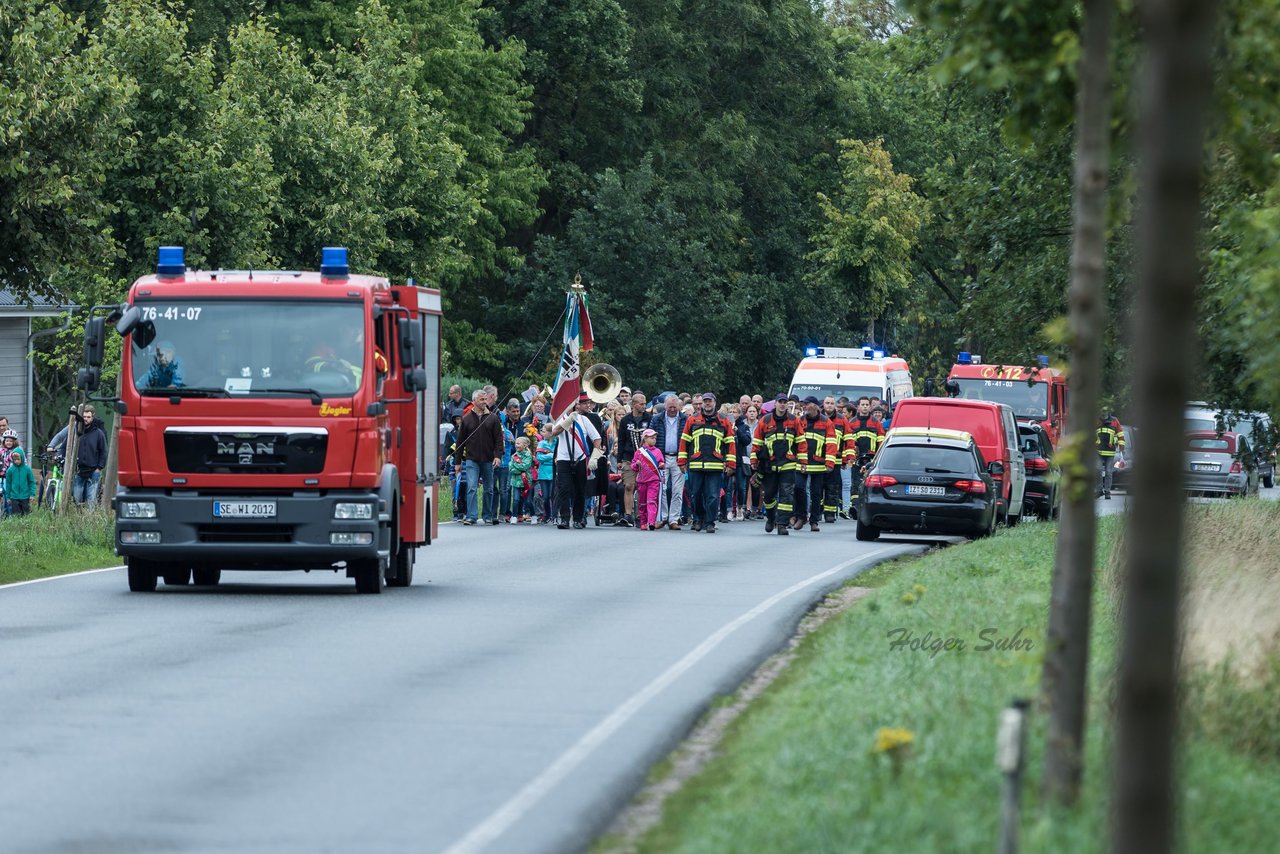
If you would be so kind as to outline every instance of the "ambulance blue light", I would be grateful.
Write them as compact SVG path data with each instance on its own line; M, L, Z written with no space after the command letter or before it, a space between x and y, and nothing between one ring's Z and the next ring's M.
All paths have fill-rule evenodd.
M967 351L960 351L957 357L957 363L967 365L972 364L971 354Z
M324 247L322 250L321 275L325 277L344 278L349 275L348 252L347 247Z
M1045 368L1049 367L1049 359L1047 355L1039 355L1038 359L1040 367Z
M806 356L811 356L809 357L817 356L818 351L816 347L808 347L805 351Z
M884 350L874 350L873 354L875 359L883 359L885 355Z
M158 257L156 269L156 274L160 276L181 276L185 274L184 246L160 246L158 252Z

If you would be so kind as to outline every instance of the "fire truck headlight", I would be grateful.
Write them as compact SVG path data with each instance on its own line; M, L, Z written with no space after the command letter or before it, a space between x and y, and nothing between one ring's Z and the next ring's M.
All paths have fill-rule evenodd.
M366 532L332 532L330 536L331 545L371 545L373 541L373 537L372 533Z
M334 519L345 520L371 520L373 517L373 505L368 503L336 503L334 507Z
M121 501L119 505L119 517L123 519L157 519L156 503L149 501Z
M119 536L121 544L129 545L138 544L157 544L161 542L161 533L157 531L121 531Z

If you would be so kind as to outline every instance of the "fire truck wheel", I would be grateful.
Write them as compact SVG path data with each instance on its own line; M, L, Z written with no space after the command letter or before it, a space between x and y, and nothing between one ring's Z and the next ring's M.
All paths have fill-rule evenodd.
M198 586L216 586L220 581L221 569L196 569L193 573L194 584Z
M167 567L162 573L166 586L184 586L190 583L193 571L189 568L176 569L178 568Z
M407 587L412 584L415 556L415 548L401 544L398 551L396 563L396 571L393 578L388 581L389 586L398 587Z
M381 594L385 586L384 570L379 559L375 558L356 562L353 568L353 574L355 579L357 592L367 594Z
M154 565L142 558L131 557L126 558L129 588L133 592L155 592L157 585L157 575Z

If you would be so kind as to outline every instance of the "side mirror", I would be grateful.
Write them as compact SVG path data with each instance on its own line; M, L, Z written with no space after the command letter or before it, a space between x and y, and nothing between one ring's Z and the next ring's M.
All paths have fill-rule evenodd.
M936 383L934 379L930 378L925 378L923 386L923 396L932 397L936 395Z
M427 387L427 377L425 369L421 368L414 368L404 372L403 377L403 383L406 390L415 393L421 391L425 391Z
M84 337L84 361L87 366L94 368L100 368L104 360L105 342L105 319L101 317L91 317L85 322Z
M988 466L988 472L993 475L1003 475L1005 471L1003 464L998 461L993 461Z
M116 331L122 336L126 336L132 332L138 326L141 321L142 315L140 309L136 306L132 306L126 310L116 323Z
M100 385L100 368L96 366L79 368L77 372L76 383L77 387L91 393L97 390Z
M407 369L416 368L422 366L424 358L423 353L423 337L421 325L408 318L402 318L397 321L401 366Z

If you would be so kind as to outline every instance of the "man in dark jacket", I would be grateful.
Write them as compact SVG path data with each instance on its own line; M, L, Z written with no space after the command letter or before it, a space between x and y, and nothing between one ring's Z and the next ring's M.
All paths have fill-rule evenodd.
M484 517L486 524L497 524L497 501L493 498L494 468L501 465L504 449L504 441L500 420L489 408L489 396L482 388L473 392L472 409L463 417L459 430L458 445L465 459L464 466L467 488L467 509L464 525L474 525L477 520L477 502L481 482L484 490Z
M72 498L78 503L91 505L97 503L101 471L106 466L107 452L107 442L103 426L103 421L95 416L95 408L86 404L81 411L80 422L77 426L78 442L76 475L73 480Z

